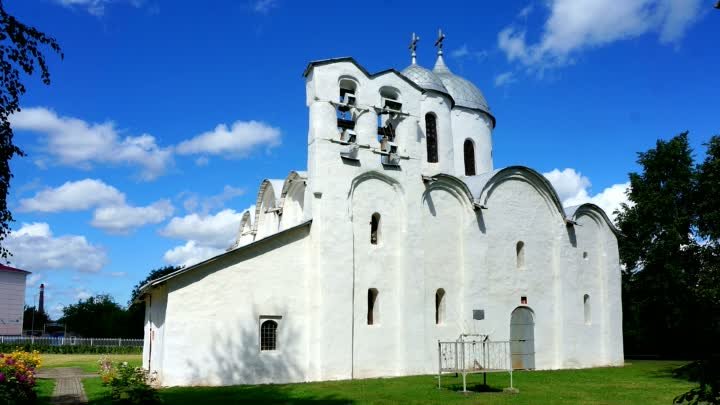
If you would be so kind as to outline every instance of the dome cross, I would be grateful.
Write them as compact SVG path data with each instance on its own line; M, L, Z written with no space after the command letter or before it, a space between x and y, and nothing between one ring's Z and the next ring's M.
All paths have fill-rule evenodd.
M411 51L412 64L416 64L416 53L417 43L419 42L420 38L421 37L417 36L415 32L413 32L410 45L409 44L409 48Z
M442 55L443 53L442 46L443 48L443 42L445 38L445 34L443 33L441 29L439 29L438 33L438 37L434 44L438 49L438 55Z

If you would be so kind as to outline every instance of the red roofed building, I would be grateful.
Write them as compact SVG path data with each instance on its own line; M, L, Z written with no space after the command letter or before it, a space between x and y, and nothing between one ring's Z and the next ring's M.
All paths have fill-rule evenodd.
M23 312L25 299L26 277L30 272L23 270L0 264L0 336L10 336L21 335L23 323Z

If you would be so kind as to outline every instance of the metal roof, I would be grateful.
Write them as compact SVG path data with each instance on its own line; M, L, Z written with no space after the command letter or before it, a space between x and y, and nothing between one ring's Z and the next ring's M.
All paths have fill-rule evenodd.
M449 95L448 91L445 87L440 79L431 71L417 64L412 64L401 72L405 76L421 87L426 90L432 90Z
M201 262L181 269L157 279L149 281L140 287L140 294L136 301L141 301L140 297L153 287L161 284L172 278L196 269L213 262L223 257L254 248L265 243L273 240L282 235L284 235L298 229L311 226L312 218L299 224L257 240L248 244L225 252Z
M21 273L30 274L31 272L25 270L19 269L12 267L6 265L0 264L0 272L17 272Z
M496 121L485 98L480 89L468 80L453 74L445 64L442 56L438 56L436 64L432 72L438 77L446 89L448 93L453 99L456 106L458 106L481 111L487 114L491 118L494 128Z
M388 73L396 74L400 78L405 81L413 87L420 91L424 91L421 87L411 80L395 69L388 69L372 74L370 73L352 57L341 57L335 58L314 61L310 62L304 71L302 76L307 77L314 67L335 63L344 62L348 62L353 64L367 77L371 79Z

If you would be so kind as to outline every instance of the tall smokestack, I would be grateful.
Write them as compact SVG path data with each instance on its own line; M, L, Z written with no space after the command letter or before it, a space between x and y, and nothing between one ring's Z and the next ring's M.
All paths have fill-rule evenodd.
M40 286L39 301L39 305L38 312L40 313L44 313L44 284L41 284Z

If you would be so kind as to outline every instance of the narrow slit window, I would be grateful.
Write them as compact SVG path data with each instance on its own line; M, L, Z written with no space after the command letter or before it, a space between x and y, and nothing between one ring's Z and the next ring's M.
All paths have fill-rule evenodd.
M433 113L429 113L425 115L426 127L427 161L431 163L438 163L438 141L437 136L436 117Z
M260 345L261 351L271 351L277 349L277 333L278 323L272 320L266 320L261 324L260 337Z
M474 145L470 139L466 139L464 143L464 154L465 176L472 176L476 174L475 158Z
M584 322L587 326L591 324L591 313L590 296L586 293L583 298L584 314Z
M436 325L442 324L444 322L445 314L445 290L441 288L436 291L435 298L435 321Z
M516 265L518 269L524 269L525 265L525 261L524 242L520 241L516 243Z
M380 226L380 221L381 217L379 213L374 213L371 217L371 223L370 244L377 245L379 240Z
M368 289L367 302L368 307L367 310L367 324L372 325L376 324L379 320L378 311L378 290L374 288Z

